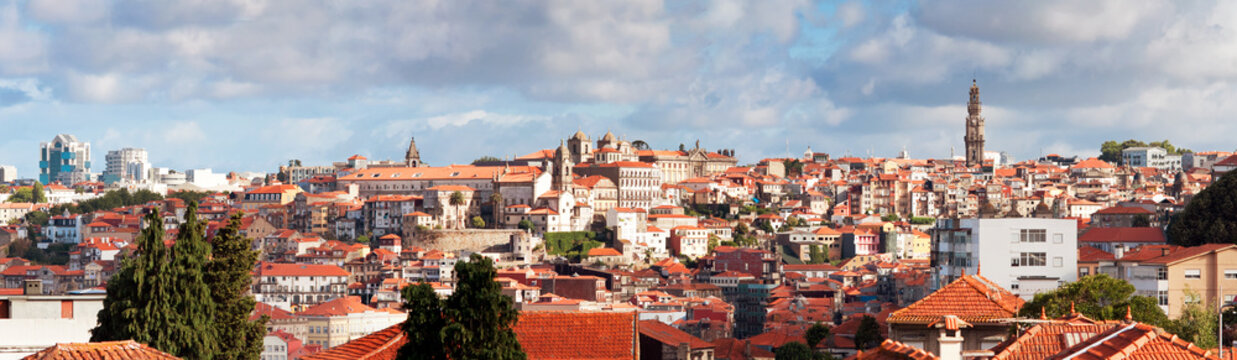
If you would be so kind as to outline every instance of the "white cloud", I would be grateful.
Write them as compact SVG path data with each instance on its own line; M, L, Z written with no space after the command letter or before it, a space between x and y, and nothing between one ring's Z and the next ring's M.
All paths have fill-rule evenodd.
M196 121L180 121L171 124L160 133L162 141L171 144L195 145L207 139L206 134Z

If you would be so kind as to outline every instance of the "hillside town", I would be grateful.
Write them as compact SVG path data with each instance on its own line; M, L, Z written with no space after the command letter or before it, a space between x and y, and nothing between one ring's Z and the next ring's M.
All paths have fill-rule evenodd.
M90 173L90 142L62 133L42 145L38 179L18 179L12 167L1 167L0 247L0 357L88 350L56 343L89 343L113 275L136 254L152 216L161 220L165 242L172 246L190 211L210 242L236 216L240 233L259 254L248 291L257 303L251 319L266 318L261 359L390 359L409 338L403 335L405 287L426 283L444 300L457 291L459 264L483 258L494 264L494 280L520 315L512 330L531 359L770 359L790 343L803 343L814 353L835 358L878 359L1219 358L1214 336L1208 349L1136 317L1132 308L1176 320L1201 303L1214 308L1230 304L1237 293L1237 244L1193 244L1169 237L1166 230L1197 196L1237 167L1237 155L1226 151L1178 152L1159 146L1129 146L1109 160L1054 154L1020 162L986 148L979 84L971 84L965 120L965 156L937 159L838 156L811 150L790 157L754 159L706 139L665 151L608 131L598 137L581 130L518 157L480 159L470 164L433 164L422 160L422 149L410 138L402 159L380 160L350 154L331 164L304 164L295 159L266 173L215 173L210 169L177 170L152 166L142 148L108 151L103 174ZM1147 309L1125 306L1101 317L1055 301L1046 306L1037 297L1099 274L1130 284L1134 295L1155 300ZM96 345L161 353L137 342ZM1105 305L1077 304L1081 310Z

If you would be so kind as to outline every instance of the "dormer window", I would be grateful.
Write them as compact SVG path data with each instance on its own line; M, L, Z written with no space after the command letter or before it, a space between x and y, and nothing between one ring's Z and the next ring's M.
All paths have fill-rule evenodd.
M450 177L455 177L461 174L459 173L461 172L454 172L450 174Z

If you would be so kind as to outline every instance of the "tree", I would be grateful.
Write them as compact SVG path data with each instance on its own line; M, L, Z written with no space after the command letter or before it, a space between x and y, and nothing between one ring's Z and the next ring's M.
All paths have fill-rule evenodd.
M464 195L458 191L454 191L449 198L449 204L453 206L460 206L465 204L466 202Z
M216 317L211 288L219 284L209 284L205 281L206 267L211 255L209 246L204 237L204 221L197 219L197 203L189 203L184 216L184 222L179 228L176 240L172 248L171 271L176 297L173 303L177 321L172 324L170 334L177 343L181 355L203 359L210 359L224 346L235 346L240 344L219 344L215 327L210 326ZM247 319L247 313L242 315Z
M32 187L31 194L31 202L36 203L45 203L46 199L43 185L41 182L35 181Z
M46 226L49 222L51 215L45 212L41 211L30 211L25 216L27 223L40 226Z
M136 257L124 260L119 270L109 279L103 307L98 314L98 326L92 330L91 342L132 339L169 353L178 354L183 351L171 337L170 330L176 320L173 307L175 298L169 262L170 254L163 241L163 221L157 210L146 215L146 227L137 239Z
M447 360L445 349L440 330L446 326L446 321L443 317L441 300L428 283L423 281L417 284L405 287L402 291L402 296L405 302L402 308L408 315L408 319L401 325L401 329L407 338L407 344L398 350L398 358L410 360ZM429 349L435 351L425 351L421 349Z
M409 316L403 328L409 341L399 351L401 358L420 359L478 359L521 360L526 358L512 328L518 318L518 311L513 306L513 299L502 294L501 286L494 280L496 272L491 261L487 258L475 254L467 261L458 262L454 269L458 281L455 291L445 300L439 300L425 283L419 284L403 292Z
M1210 306L1204 306L1201 301L1187 301L1181 315L1164 326L1165 330L1195 344L1203 348L1213 348L1217 347L1218 312ZM1201 299L1198 293L1189 290L1185 292L1187 298Z
M816 349L821 342L822 341L830 336L830 328L822 323L817 322L806 331L804 336L810 349Z
M528 232L534 232L536 228L536 226L530 221L526 219L520 221L517 226L520 229L524 230Z
M712 252L714 248L720 245L721 241L720 237L714 234L709 234L707 240L707 248L708 252Z
M634 149L639 150L650 150L651 148L649 144L646 141L642 140L634 140L631 145Z
M503 160L499 158L498 157L486 155L478 158L473 161L472 164L475 165L486 162L499 162Z
M1194 246L1207 243L1237 243L1237 171L1231 171L1194 196L1184 210L1172 218L1167 231L1169 243L1184 246Z
M1078 312L1095 320L1124 320L1128 305L1134 320L1162 327L1169 321L1158 305L1158 300L1150 297L1142 296L1135 296L1135 287L1126 281L1110 277L1104 274L1096 274L1083 277L1077 281L1065 284L1057 289L1036 294L1033 300L1025 304L1020 311L1021 317L1038 318L1042 312L1050 318L1057 318L1068 314L1072 306Z
M477 229L483 228L486 226L485 221L479 216L475 216L471 218L471 226L474 228L479 228Z
M493 207L492 212L492 217L494 225L496 226L500 225L504 208L504 199L502 195L497 190L490 195L490 201Z
M804 165L802 162L797 159L787 159L783 161L783 165L786 172L786 177L796 177L802 175L802 172Z
M809 264L821 264L827 262L827 257L824 253L819 245L810 245L809 250Z
M855 344L857 349L870 349L880 345L879 344L885 340L880 333L880 326L873 317L865 315L861 320L855 335Z
M251 249L252 241L240 235L241 217L239 213L232 216L225 227L221 228L211 242L213 255L206 268L205 280L210 284L211 298L215 307L214 326L220 345L216 359L257 359L262 351L265 332L266 317L250 322L249 317L256 305L255 299L248 294L252 279L250 273L255 266L260 252Z
M206 192L200 192L184 190L180 190L182 191L169 192L166 198L175 198L183 200L185 203L196 202L200 203L202 199L210 195L210 193Z
M814 360L814 351L809 346L797 341L793 341L782 345L775 350L775 360Z
M359 235L355 240L357 243L368 244L370 243L370 239L369 236L365 235Z

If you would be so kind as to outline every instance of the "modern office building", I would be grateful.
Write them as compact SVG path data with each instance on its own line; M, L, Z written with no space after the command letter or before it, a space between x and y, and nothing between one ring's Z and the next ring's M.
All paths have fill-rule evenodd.
M119 181L130 182L142 182L148 180L148 174L151 168L146 150L138 148L124 148L119 150L109 151L105 158L107 166L102 176L102 181L109 184Z
M40 166L39 181L45 184L53 182L59 182L63 184L72 184L91 180L90 168L91 164L90 143L79 141L75 136L67 134L59 134L52 141L41 143Z
M993 219L940 219L933 231L933 265L936 271L933 289L955 281L964 274L979 274L1025 299L1030 299L1036 293L1057 288L1062 283L1075 281L1077 277L1077 222L1071 219L1014 218Z
M1156 147L1133 147L1122 150L1122 157L1124 164L1133 167L1149 167L1167 170L1180 170L1182 167L1182 156L1169 154L1164 148Z
M11 183L17 179L17 171L15 166L9 165L0 165L0 183Z

